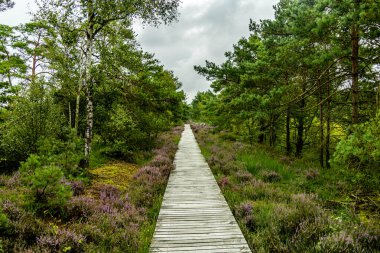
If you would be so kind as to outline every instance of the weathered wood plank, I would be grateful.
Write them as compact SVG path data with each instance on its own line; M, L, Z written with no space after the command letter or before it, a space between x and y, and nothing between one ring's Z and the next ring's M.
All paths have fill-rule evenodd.
M221 192L209 167L200 151L189 125L186 125L179 144L179 148L174 161L175 167L170 176L163 200L163 202L157 222L156 228L150 249L151 252L251 252Z

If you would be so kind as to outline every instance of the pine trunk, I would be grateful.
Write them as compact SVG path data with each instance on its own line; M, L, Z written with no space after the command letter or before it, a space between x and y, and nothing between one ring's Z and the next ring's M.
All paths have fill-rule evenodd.
M352 64L352 85L351 89L352 101L352 123L356 125L359 121L359 86L358 82L359 76L359 32L358 25L354 24L351 29L352 54L351 62Z
M263 125L265 124L261 122L260 125L259 131L260 131L258 138L258 142L259 144L263 144L265 140L265 132L264 134L265 129Z
M296 150L296 156L298 157L302 157L302 153L304 144L303 134L304 130L304 119L303 115L298 117L297 135Z
M290 106L287 106L286 113L286 153L289 157L291 155L292 151L291 141L290 124L291 121L290 116L291 118L290 111ZM289 86L288 76L286 73L286 85Z
M69 123L69 127L71 130L72 124L72 115L71 104L69 101L68 106L68 112L69 110L68 114L69 118L69 122L67 123Z
M254 138L253 134L253 130L251 126L251 120L246 124L247 126L248 132L249 138L248 136L250 145L253 145L253 136Z
M272 116L271 120L270 131L270 145L271 147L275 147L276 143L277 135L276 137L275 121L275 120Z
M378 81L377 94L376 99L377 109L376 114L378 111L379 109L380 111L380 81Z
M323 102L323 90L320 78L318 81L319 89L319 103L320 129L320 139L319 150L320 154L319 157L320 165L323 169L324 165L324 121Z
M32 59L31 74L31 82L33 85L36 81L37 69L37 50L40 46L41 34L39 33L37 37L37 39L35 43L34 42L34 47Z
M12 87L12 84L11 71L8 71L7 73L8 83L9 81L9 86ZM3 51L5 52L6 58L9 62L10 60L10 55L8 51L7 50Z
M304 96L305 95L303 95L301 100L300 102L300 106L298 119L297 132L296 152L296 156L298 157L302 157L302 153L304 145L304 123L305 119L304 110L306 106L306 100ZM306 89L306 82L303 82L302 85L302 94L303 94L305 93Z
M330 131L331 113L331 97L330 93L331 86L330 81L327 81L326 92L327 99L326 103L327 103L326 122L326 141L325 145L326 158L325 156L326 162L326 167L328 168L332 167L330 165L330 142Z
M286 116L286 153L288 156L291 155L292 150L290 138L290 107L287 107Z

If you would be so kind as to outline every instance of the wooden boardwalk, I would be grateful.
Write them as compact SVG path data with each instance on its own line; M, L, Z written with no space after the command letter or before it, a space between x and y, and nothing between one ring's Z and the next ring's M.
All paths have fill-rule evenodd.
M228 253L239 252L251 252L242 233L231 212L216 182L214 177L199 148L189 125L185 125L185 129L180 140L179 147L174 160L175 168L171 173L164 197L150 249L150 252L224 252Z

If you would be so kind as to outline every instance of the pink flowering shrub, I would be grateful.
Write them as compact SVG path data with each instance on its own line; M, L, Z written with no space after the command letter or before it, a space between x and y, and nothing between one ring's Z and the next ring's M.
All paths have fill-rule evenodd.
M56 199L58 191L51 191L60 186L71 193L65 200L59 203L60 212L47 212L45 208L40 208L39 215L34 214L28 203L29 199L0 197L0 252L24 252L28 253L37 252L141 252L141 249L148 246L149 236L154 227L156 216L156 206L164 192L168 177L173 167L172 163L177 149L176 143L183 128L176 128L173 132L164 134L157 141L160 145L153 152L153 158L133 175L127 188L120 189L111 185L94 183L90 188L81 181L67 178L56 172L59 176L52 177L52 173L45 173L36 180L36 173L40 165L37 157L33 156L21 174L17 172L11 176L0 176L0 195L8 192L10 188L15 187L28 197L36 192L48 200ZM34 183L36 191L30 192L21 187ZM55 180L48 183L48 188L44 188L46 184L36 184L51 179Z
M225 176L223 177L217 182L221 189L222 188L223 188L229 185L229 181L228 177Z
M51 232L45 235L40 235L42 236L37 237L37 244L43 249L52 252L80 252L84 250L85 237L82 235L76 232L66 228L53 228Z
M249 230L254 231L256 226L253 211L253 207L251 203L247 202L246 203L242 203L236 207L235 207L234 211L235 217L241 221Z
M282 176L278 173L274 171L264 171L262 174L263 178L265 182L277 182L281 180L282 178Z
M319 171L315 169L310 169L305 172L305 176L307 180L314 180L318 178L319 176Z

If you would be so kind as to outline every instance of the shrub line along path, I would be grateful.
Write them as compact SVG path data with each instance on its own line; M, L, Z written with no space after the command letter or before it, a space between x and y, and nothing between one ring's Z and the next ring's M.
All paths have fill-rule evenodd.
M150 252L225 252L231 253L236 252L251 252L242 233L225 200L214 177L199 148L191 129L189 125L185 125L185 129L179 143L179 147L174 160L175 169L171 172L158 218L156 227L150 249Z

